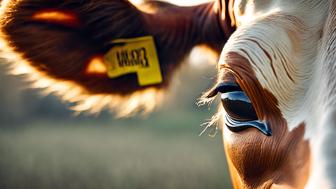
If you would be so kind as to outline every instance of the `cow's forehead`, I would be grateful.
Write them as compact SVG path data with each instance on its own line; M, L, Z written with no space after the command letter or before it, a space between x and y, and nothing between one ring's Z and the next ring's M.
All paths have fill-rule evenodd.
M231 0L232 9L233 11L238 25L244 24L259 17L274 11L278 11L297 15L310 17L310 21L313 22L314 18L313 15L327 13L327 10L321 11L329 5L328 0L299 0L295 1L289 0Z
M312 119L313 100L317 98L316 88L318 77L317 72L319 61L321 35L328 11L328 0L314 0L290 1L284 0L280 1L276 0L235 0L233 5L235 18L238 25L238 29L231 37L225 46L221 57L220 64L226 64L228 58L227 54L233 52L238 54L245 58L252 67L258 81L262 86L273 94L278 101L280 110L288 122L290 127L294 127L307 120Z
M237 24L239 25L243 22L248 20L253 19L254 15L261 12L266 12L278 1L274 0L234 0L233 6L234 14L236 18Z

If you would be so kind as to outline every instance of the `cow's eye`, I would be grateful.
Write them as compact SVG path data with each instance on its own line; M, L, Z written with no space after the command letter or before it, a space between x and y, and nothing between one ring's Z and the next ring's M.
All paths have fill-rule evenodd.
M252 127L257 129L266 135L270 137L272 133L268 123L259 120L254 108L250 100L240 87L235 83L225 83L219 85L216 89L217 92L221 93L221 99L223 107L226 113L225 116L225 123L229 130L235 132L239 132Z
M240 91L224 93L222 93L221 98L222 104L227 114L233 119L237 121L251 121L258 120L258 118L249 98L248 98L244 92Z

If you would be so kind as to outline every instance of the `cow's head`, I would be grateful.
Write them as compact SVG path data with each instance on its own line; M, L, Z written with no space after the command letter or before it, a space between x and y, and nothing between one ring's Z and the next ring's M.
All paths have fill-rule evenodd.
M332 15L329 1L265 1L261 0L251 1L234 1L233 9L235 21L237 28L226 44L222 52L218 67L219 75L217 86L208 93L211 98L217 92L222 93L222 100L225 111L224 116L223 138L234 185L238 188L242 186L249 188L299 188L310 187L315 188L319 185L326 187L335 187L334 162L336 157L332 148L324 147L335 132L335 122L324 123L324 115L334 111L332 104L333 92L327 92L334 87L333 58L329 57L331 52L334 29L327 21L327 17ZM238 84L239 88L233 90L224 84ZM326 117L333 118L336 114L332 113ZM254 126L258 129L248 129Z
M335 148L328 145L336 131L334 111L336 83L334 78L335 64L335 3L331 0L302 0L298 1L284 0L241 0L219 1L192 7L179 7L165 3L150 1L141 6L136 7L124 0L100 0L70 1L48 0L39 1L27 0L4 0L1 7L1 26L2 50L9 61L15 63L15 69L29 74L36 84L58 93L66 100L78 102L77 109L96 112L107 106L123 117L139 110L151 111L161 99L171 82L173 74L186 54L196 45L206 45L219 54L217 83L203 97L203 101L210 101L220 93L223 107L220 111L224 144L234 188L315 188L319 186L326 188L336 187L336 161ZM127 40L136 40L145 36L151 36L154 41L161 77L154 82L142 84L137 71L124 73L112 78L107 65L110 49L127 44ZM146 56L139 51L125 55L133 58Z

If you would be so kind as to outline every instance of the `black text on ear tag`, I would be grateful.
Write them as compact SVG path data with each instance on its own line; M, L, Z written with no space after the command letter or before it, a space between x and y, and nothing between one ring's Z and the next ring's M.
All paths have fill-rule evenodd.
M144 37L135 38L127 39L120 39L112 41L113 46L110 50L104 57L104 61L107 67L108 77L113 78L132 73L136 73L138 78L138 82L140 86L153 85L162 83L162 78L159 61L153 37L151 36L146 36Z

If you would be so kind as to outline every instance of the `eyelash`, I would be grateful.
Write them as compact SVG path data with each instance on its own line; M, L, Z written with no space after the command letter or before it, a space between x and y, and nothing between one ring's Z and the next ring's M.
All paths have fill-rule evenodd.
M219 92L220 93L224 93L225 91L229 92L230 91L237 91L242 90L239 85L233 82L228 82L226 83L219 83L216 87L212 89L207 93L204 94L199 100L197 104L198 106L202 106L206 104L210 106L213 101ZM203 128L199 136L204 135L202 134L206 133L211 137L215 137L219 130L221 130L220 125L221 119L222 119L225 112L223 108L221 107L220 107L215 115L214 115L204 123L200 125Z

